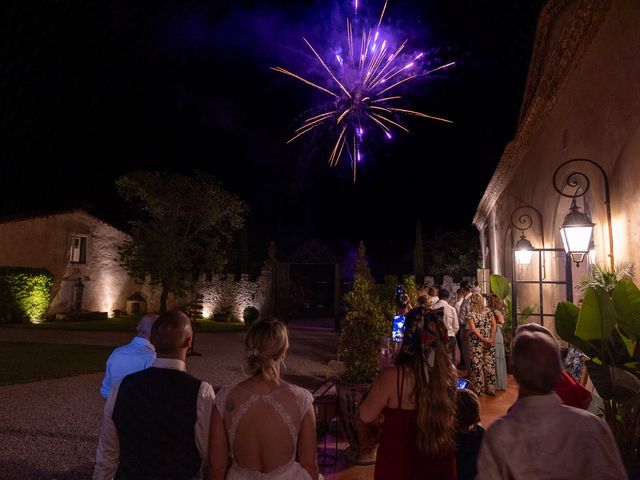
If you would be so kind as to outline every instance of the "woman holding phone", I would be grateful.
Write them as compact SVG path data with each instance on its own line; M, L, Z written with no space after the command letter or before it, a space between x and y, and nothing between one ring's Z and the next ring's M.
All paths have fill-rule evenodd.
M456 480L456 470L454 450L456 388L457 375L450 361L447 330L443 320L443 310L418 307L407 313L402 343L391 365L382 370L369 393L360 405L360 417L365 424L375 421L383 413L384 420L374 473L374 480L425 480L429 479Z

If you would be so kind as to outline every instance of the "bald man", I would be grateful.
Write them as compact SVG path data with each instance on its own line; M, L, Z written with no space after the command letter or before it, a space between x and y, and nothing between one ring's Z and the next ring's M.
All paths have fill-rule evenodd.
M161 315L153 325L150 338L158 357L150 368L126 376L112 390L106 402L96 456L96 463L93 476L93 480L122 479L201 479L207 462L208 435L211 409L215 395L210 384L199 380L186 373L186 352L191 345L193 334L189 318L181 311L174 310Z
M154 346L149 341L152 326L159 315L149 313L142 316L139 321L137 327L137 336L133 338L129 344L118 347L112 352L107 361L105 376L102 382L100 392L103 398L108 398L112 387L126 375L145 369L151 366L156 359L156 354Z
M478 460L478 480L512 479L516 480L561 479L602 480L627 478L616 444L607 424L601 419L583 410L563 405L561 399L551 391L561 374L561 360L557 343L544 332L523 330L518 332L512 345L512 359L515 378L519 386L519 398L507 414L492 424L485 435Z

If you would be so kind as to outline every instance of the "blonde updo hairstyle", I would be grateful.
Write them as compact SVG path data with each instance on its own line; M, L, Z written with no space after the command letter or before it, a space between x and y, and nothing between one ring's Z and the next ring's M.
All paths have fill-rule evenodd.
M279 382L277 364L281 361L289 346L287 326L275 319L271 319L254 323L247 334L245 341L245 345L247 352L247 357L245 363L245 369L248 374L252 376L260 374L270 383L276 384Z
M482 295L478 293L473 293L471 297L470 296L469 310L474 313L481 313L485 311L484 299Z

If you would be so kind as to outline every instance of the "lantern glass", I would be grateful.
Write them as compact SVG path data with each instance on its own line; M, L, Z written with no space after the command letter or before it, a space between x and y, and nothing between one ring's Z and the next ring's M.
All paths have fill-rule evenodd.
M577 226L564 226L560 229L564 245L565 251L569 254L573 256L573 254L580 254L583 256L589 252L591 243L594 225Z
M517 264L522 266L526 266L530 265L532 257L533 252L530 250L526 250L522 249L524 250L516 250L515 253L516 262Z

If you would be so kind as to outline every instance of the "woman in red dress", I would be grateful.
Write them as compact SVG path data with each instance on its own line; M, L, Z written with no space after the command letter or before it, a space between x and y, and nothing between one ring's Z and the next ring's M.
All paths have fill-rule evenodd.
M456 472L454 448L456 385L456 373L452 367L448 350L448 333L443 321L443 308L435 310L419 307L410 311L406 317L403 341L392 365L385 368L381 371L371 390L360 406L360 418L366 423L374 421L382 414L384 419L374 474L374 480L456 480Z

